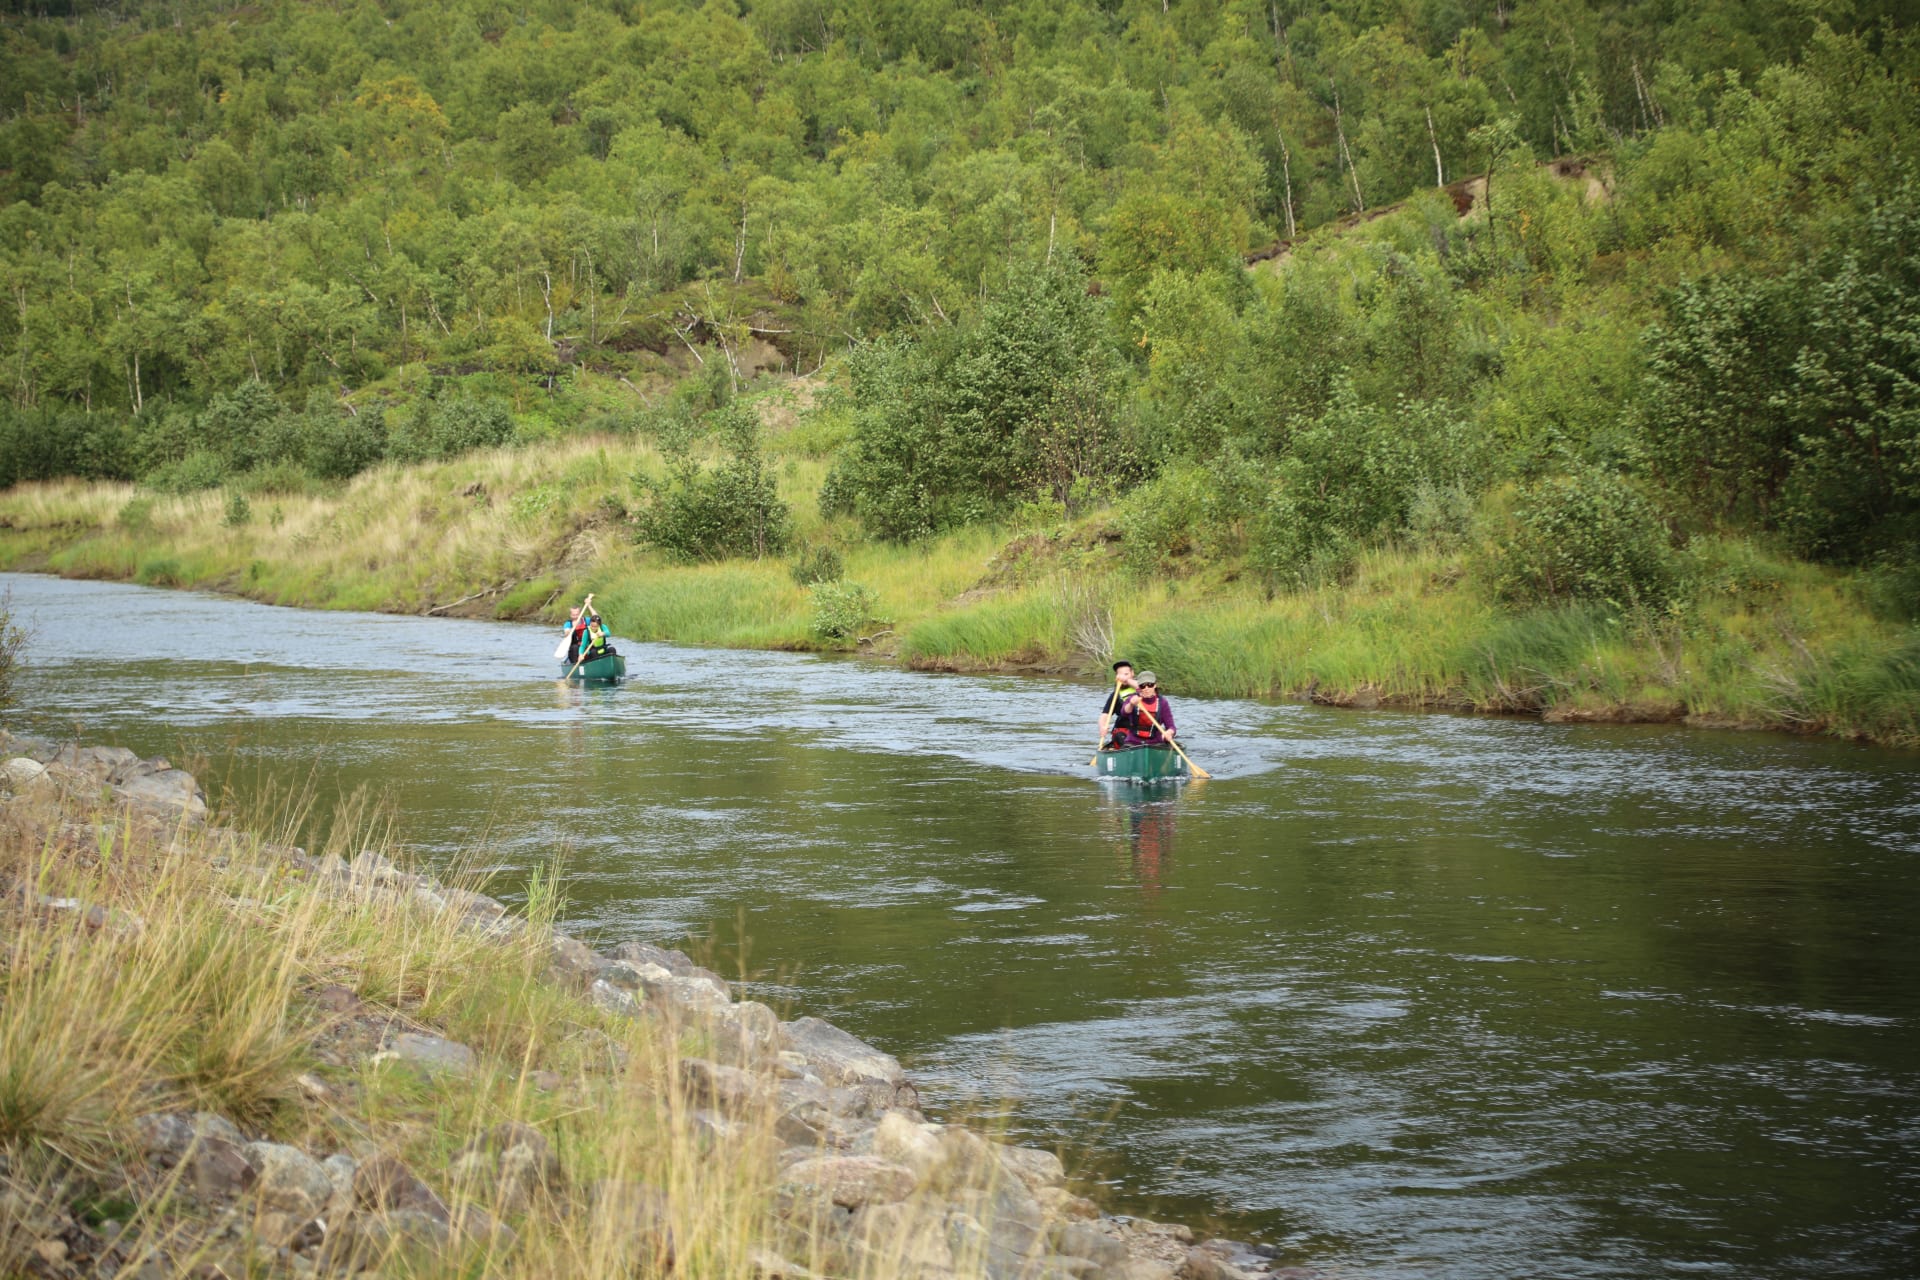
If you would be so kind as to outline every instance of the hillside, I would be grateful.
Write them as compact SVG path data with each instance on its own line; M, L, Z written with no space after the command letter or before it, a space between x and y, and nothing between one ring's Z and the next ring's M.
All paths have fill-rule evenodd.
M1920 610L1920 156L1920 46L1895 5L1810 20L1795 6L1400 6L1217 3L1019 6L544 4L539 6L286 3L78 5L5 22L0 349L11 392L0 419L0 554L10 564L222 588L294 604L531 614L599 585L625 634L713 643L865 648L925 666L1080 668L1123 646L1190 690L1815 728L1908 742L1919 714L1912 625Z

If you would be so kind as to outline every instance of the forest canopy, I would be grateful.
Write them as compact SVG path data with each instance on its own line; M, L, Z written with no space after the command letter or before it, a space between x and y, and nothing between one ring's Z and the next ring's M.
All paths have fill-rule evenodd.
M1129 559L1145 570L1194 545L1245 555L1278 587L1332 573L1369 538L1461 529L1494 486L1518 494L1515 532L1588 530L1623 573L1510 574L1511 592L1664 599L1660 550L1614 545L1731 527L1828 561L1911 560L1920 531L1920 174L1920 49L1895 0L1601 4L1584 0L1161 0L644 2L67 0L0 24L1 484L60 475L135 478L166 488L338 481L373 464L583 431L714 421L758 371L845 370L847 437L822 501L880 538L913 538L1040 498L1076 510L1128 493Z

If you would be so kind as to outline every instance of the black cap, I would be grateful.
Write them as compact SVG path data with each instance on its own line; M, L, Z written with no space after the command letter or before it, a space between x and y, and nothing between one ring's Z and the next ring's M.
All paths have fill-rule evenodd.
M1131 667L1135 664L1128 660L1123 659L1113 662L1112 669L1116 671L1122 666Z

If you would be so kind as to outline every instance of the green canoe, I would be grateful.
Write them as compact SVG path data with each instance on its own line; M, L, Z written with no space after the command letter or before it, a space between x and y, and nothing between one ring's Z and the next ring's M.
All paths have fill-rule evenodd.
M1175 750L1168 746L1144 746L1113 750L1100 750L1095 757L1095 768L1101 778L1148 780L1186 778L1189 772L1185 762Z
M561 677L577 680L608 681L624 678L626 670L624 656L617 653L610 653L580 664L576 671L571 664L562 662L561 667Z

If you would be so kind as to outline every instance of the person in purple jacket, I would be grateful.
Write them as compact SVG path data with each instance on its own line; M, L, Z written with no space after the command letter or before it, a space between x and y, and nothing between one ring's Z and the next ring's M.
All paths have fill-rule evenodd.
M1156 674L1150 670L1139 673L1137 691L1124 700L1119 718L1126 728L1129 745L1163 745L1175 738L1176 730L1173 712L1169 700L1159 695Z

